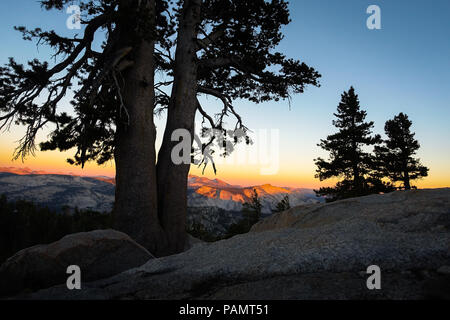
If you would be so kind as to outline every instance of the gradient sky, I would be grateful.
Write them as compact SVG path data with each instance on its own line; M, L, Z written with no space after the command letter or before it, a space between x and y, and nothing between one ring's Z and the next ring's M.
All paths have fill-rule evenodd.
M236 184L249 185L268 183L281 186L306 187L316 187L327 184L314 179L315 168L313 158L327 155L316 146L319 141L335 131L331 123L342 92L353 85L360 97L361 105L368 113L368 120L375 121L375 133L383 133L384 122L400 112L406 112L413 122L413 129L422 147L418 155L424 164L431 169L429 177L418 183L420 187L450 187L450 128L448 124L450 115L450 0L419 1L309 0L295 0L290 3L292 23L284 29L285 37L278 50L293 58L299 59L316 68L322 75L321 88L308 88L304 94L293 97L290 108L288 102L270 103L256 105L238 100L235 104L248 125L256 134L262 130L280 130L280 171L275 175L260 175L261 164L219 165L217 178ZM66 35L72 35L81 31L65 29L67 15L60 12L44 12L36 1L24 0L17 1L1 0L0 5L0 35L2 42L0 53L0 63L4 64L11 55L21 62L36 57L48 57L50 51L44 47L36 48L34 43L22 41L20 34L11 29L14 25L39 26L45 29L54 29ZM20 161L11 162L14 143L23 133L23 129L15 127L8 133L0 133L0 166L14 166L90 175L114 175L113 163L100 167L90 163L84 171L66 164L65 159L69 155L56 152L38 153L36 158L29 157L24 163ZM382 30L368 30L366 26L366 8L374 3L381 8L382 20ZM213 108L219 104L212 99L204 100ZM258 151L255 145L247 152L251 154ZM212 168L208 168L206 175L213 178ZM163 120L157 120L158 129L163 127ZM200 170L193 168L192 174L201 174ZM39 138L43 139L48 132L42 132Z

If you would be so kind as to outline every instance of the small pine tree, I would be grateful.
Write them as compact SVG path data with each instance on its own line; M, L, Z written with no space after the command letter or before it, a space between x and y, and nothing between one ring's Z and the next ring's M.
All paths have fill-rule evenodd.
M225 237L227 239L232 237L236 235L248 233L251 229L253 225L257 223L261 219L262 211L262 205L258 194L256 189L253 189L252 193L250 197L249 201L244 203L242 212L243 214L243 219L236 223L232 225L228 228L227 233Z
M262 211L262 205L258 194L256 189L253 189L252 195L250 197L250 201L243 204L243 210L244 218L248 220L251 225L255 224L256 223L261 219Z
M413 158L420 146L419 142L414 138L415 134L410 130L412 123L406 114L401 113L385 123L385 131L387 138L382 145L375 148L375 153L382 172L394 183L401 182L404 189L409 190L412 188L411 181L428 176L429 169L421 164L419 159Z
M273 214L274 213L278 213L283 212L290 209L291 208L290 204L289 197L287 194L286 196L284 196L282 200L276 204L276 205L275 209L272 209Z
M328 161L321 158L315 159L315 163L317 167L316 173L316 177L323 181L332 178L343 178L343 180L337 183L335 187L322 188L315 193L320 196L326 196L328 201L331 201L385 191L379 187L385 184L373 175L374 169L374 158L372 154L366 151L367 147L375 145L381 142L381 137L378 135L372 136L373 122L365 122L367 111L361 110L358 96L352 86L349 91L342 94L340 103L333 124L339 131L323 140L318 146L330 153Z

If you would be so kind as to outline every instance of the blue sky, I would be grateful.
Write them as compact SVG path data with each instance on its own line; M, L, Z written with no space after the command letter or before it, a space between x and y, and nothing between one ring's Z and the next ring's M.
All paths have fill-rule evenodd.
M448 124L450 117L450 0L419 1L309 0L295 0L290 3L292 23L284 29L285 37L278 50L290 57L304 61L322 74L321 88L308 88L305 94L294 96L290 110L287 102L267 103L260 105L239 101L235 104L251 129L280 129L282 166L285 172L294 170L291 179L298 179L298 183L288 182L293 185L306 185L305 179L313 181L314 169L313 159L323 153L316 145L320 139L335 131L331 123L342 92L353 85L360 97L361 106L368 111L368 119L375 121L377 133L383 133L384 122L402 111L409 115L422 147L419 156L432 170L428 180L430 185L450 184L450 171L448 167L450 156L450 128ZM65 24L68 15L60 12L50 13L41 9L37 1L23 0L16 1L2 0L0 4L0 35L2 42L0 53L0 64L6 63L8 56L14 56L19 62L31 58L48 56L49 51L45 47L36 48L35 44L23 41L19 33L12 30L13 25L39 26L45 29L55 29L67 35L73 35L75 31L66 29ZM370 30L366 27L367 7L373 4L381 8L382 30ZM1 134L0 143L6 144L12 138L6 134ZM258 178L253 176L248 180L255 183L268 178ZM226 178L228 170L232 168L224 168L221 178ZM282 182L284 175L272 179Z

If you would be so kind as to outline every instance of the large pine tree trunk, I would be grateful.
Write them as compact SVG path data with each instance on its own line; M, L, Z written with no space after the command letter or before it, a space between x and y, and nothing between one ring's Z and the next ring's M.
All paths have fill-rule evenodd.
M200 22L200 12L201 0L185 0L178 33L174 81L165 132L156 167L155 141L156 132L153 120L154 82L153 56L154 44L143 41L139 45L138 49L134 49L134 65L125 75L123 93L124 100L129 114L129 125L118 127L117 131L115 155L116 167L116 193L115 216L117 228L126 233L157 256L166 256L184 251L186 243L187 186L190 163L177 165L172 161L171 154L174 146L180 142L171 142L172 134L175 130L186 129L193 138L195 117L197 106L197 64L196 60L198 23Z
M361 181L359 169L358 164L354 164L353 167L353 171L354 177L353 181L355 193L360 196L362 187L361 186Z
M402 151L401 157L402 161L402 165L403 181L405 190L411 190L411 186L409 173L408 168L408 156L407 156L405 151L403 149Z
M200 22L200 12L201 0L185 0L178 33L174 82L168 112L167 123L162 145L159 154L157 168L158 202L158 211L161 224L166 234L168 243L166 250L157 254L166 255L174 254L184 251L186 240L187 189L188 176L190 168L190 164L175 165L171 158L171 153L175 145L180 142L171 142L172 134L177 129L186 129L193 138L196 108L197 76L197 65L196 60L198 23Z
M405 169L404 172L404 186L405 190L411 190L411 185L410 180L409 173L407 169Z
M142 40L137 43L128 43L130 27L134 23L125 21L123 26L118 26L119 47L132 45L133 49L130 55L135 64L123 72L123 86L121 90L124 106L121 111L122 116L117 126L115 154L116 172L116 189L114 215L116 229L126 233L153 253L163 250L166 246L164 234L158 220L156 177L156 155L155 146L156 132L153 118L154 84L154 63L153 59L154 43ZM124 10L136 11L136 8L130 8L129 5L136 5L131 1L124 0ZM149 1L150 6L154 5L154 1Z

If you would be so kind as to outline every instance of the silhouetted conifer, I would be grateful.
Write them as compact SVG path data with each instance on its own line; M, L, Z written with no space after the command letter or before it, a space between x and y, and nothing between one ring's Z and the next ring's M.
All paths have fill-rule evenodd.
M420 146L419 142L414 138L415 134L410 131L412 123L406 114L401 113L385 123L385 131L387 138L382 145L375 148L375 152L380 169L383 175L387 177L394 183L401 182L402 184L401 188L408 190L412 188L411 181L428 176L429 169L421 164L419 159L415 158L416 153Z
M322 188L315 193L320 196L325 196L330 201L376 193L391 191L391 187L382 181L378 170L376 170L376 162L372 153L366 149L382 142L380 135L372 135L372 130L374 123L365 121L368 112L361 110L358 96L352 86L349 91L342 94L341 101L335 115L337 119L333 121L333 125L340 130L336 133L329 136L318 145L323 149L329 152L329 159L327 160L320 158L314 160L317 166L316 177L323 181L332 178L338 178L342 179L333 187Z

